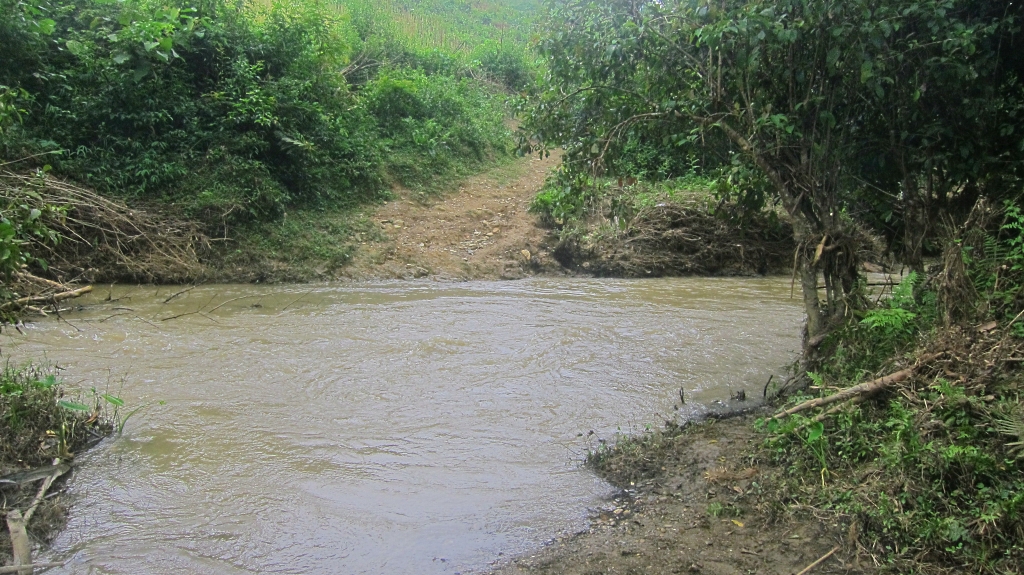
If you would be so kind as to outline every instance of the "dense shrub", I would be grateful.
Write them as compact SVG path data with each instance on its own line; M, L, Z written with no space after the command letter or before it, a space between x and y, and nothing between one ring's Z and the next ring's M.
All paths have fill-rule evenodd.
M440 174L460 163L479 161L506 148L501 100L461 71L469 59L445 47L412 44L402 22L407 7L373 8L356 0L341 3L303 2L236 3L223 0L124 1L54 0L36 5L17 0L0 0L0 53L0 129L5 130L0 153L10 159L42 155L55 170L108 194L174 203L184 213L217 224L277 217L286 206L347 205L377 196L391 173L408 182L410 166Z
M362 89L366 108L379 124L382 138L380 145L389 152L390 171L403 185L419 181L430 173L444 173L485 159L489 153L505 151L509 135L501 120L504 116L501 102L494 99L488 91L468 78L458 79L441 75L428 75L419 70L386 70Z
M977 573L1020 573L1024 560L1024 480L1024 406L1021 402L1020 354L1024 352L1024 331L1019 326L1024 260L1024 216L1015 204L1007 203L1000 218L971 218L949 242L943 261L928 278L912 273L873 309L833 333L824 343L826 359L812 376L817 392L827 397L835 390L897 370L912 369L912 375L880 392L876 401L865 395L815 418L799 415L764 422L771 456L790 472L765 483L776 508L794 504L831 512L852 524L853 541L896 572L942 572L944 566ZM990 212L980 203L971 216Z

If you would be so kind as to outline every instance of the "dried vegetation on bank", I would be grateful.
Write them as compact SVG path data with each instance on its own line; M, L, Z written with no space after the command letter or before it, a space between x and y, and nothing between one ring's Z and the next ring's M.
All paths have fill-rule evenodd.
M62 283L82 281L89 282L119 281L165 283L179 283L193 280L201 274L200 256L210 245L195 222L171 216L166 207L153 209L142 206L129 206L122 201L102 196L89 189L41 172L27 173L1 172L0 177L0 201L10 205L25 205L48 214L45 223L60 239L56 241L44 241L36 237L30 246L34 255L45 260L47 269L40 272Z
M0 372L0 494L3 498L3 513L6 519L6 529L0 529L0 561L5 565L51 565L33 562L33 551L36 544L49 542L66 522L67 503L60 492L61 482L66 479L75 455L96 443L112 431L112 425L102 412L101 403L120 404L120 398L96 393L90 405L67 398L53 370L36 367L15 368L9 365Z
M723 203L716 203L707 182L686 180L657 183L636 182L618 186L608 180L595 185L587 194L559 194L557 173L534 202L532 210L540 214L541 221L559 230L560 241L554 255L563 266L574 271L604 277L650 277L696 275L748 275L789 272L792 266L794 246L792 228L772 210L737 213Z

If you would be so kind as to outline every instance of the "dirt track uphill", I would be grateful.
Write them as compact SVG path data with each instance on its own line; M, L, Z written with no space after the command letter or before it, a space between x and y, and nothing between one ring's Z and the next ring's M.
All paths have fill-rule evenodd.
M395 190L395 199L384 204L371 217L381 233L357 238L359 246L351 264L340 270L341 275L354 279L431 278L457 280L482 279L514 279L538 273L553 274L564 273L549 253L557 241L549 231L539 226L536 217L527 213L530 203L543 184L546 174L557 165L559 158L554 155L544 159L528 157L469 178L455 190L437 197L418 198L408 190Z

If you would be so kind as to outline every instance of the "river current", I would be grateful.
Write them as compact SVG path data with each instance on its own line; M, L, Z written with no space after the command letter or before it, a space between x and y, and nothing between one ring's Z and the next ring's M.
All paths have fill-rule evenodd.
M122 397L128 409L145 406L128 420L123 432L79 457L68 493L73 503L68 526L41 559L71 560L67 567L50 573L140 574L363 573L404 575L485 571L489 564L534 549L553 537L585 528L589 510L604 505L614 489L580 465L586 453L604 440L714 408L742 389L753 403L770 375L780 376L797 355L802 314L787 278L690 278L639 280L535 279L511 282L342 284L289 286L217 285L194 287L101 287L66 314L27 325L21 334L6 329L0 347L8 362L44 358L63 367L63 380L89 400L93 390ZM677 410L681 388L687 403Z

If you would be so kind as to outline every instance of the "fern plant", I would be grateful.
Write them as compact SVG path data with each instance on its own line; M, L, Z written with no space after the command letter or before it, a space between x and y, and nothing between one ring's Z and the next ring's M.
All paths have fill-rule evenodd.
M893 287L892 294L887 307L868 311L863 319L861 324L878 331L881 337L888 340L911 335L917 330L914 320L918 317L916 311L917 306L914 296L914 289L919 280L919 275L915 272L911 272L897 285Z
M1015 454L1018 459L1024 458L1024 409L1018 406L1012 413L1005 417L995 419L994 424L995 429L1000 433L1004 435L1016 438L1018 441L1010 442L1005 444L1011 454Z
M1008 249L1005 257L1011 272L1024 271L1024 214L1019 206L1008 200L1004 205L1004 212L1005 218L1001 230L1006 236L1005 245Z

